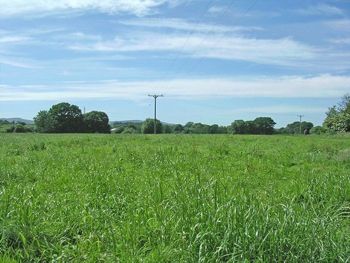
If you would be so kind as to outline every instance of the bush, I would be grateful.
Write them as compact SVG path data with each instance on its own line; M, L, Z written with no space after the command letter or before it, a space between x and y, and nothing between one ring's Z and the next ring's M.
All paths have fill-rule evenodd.
M154 120L152 119L146 119L142 125L142 133L147 134L153 134L154 132ZM158 120L156 120L156 132L157 134L162 133L162 125L160 121Z
M318 135L326 133L326 129L321 126L316 126L314 127L310 130L311 135L312 134L316 134Z

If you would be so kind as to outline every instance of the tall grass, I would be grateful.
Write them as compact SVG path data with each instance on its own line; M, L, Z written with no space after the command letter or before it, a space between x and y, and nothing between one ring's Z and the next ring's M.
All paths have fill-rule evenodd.
M350 161L348 154L350 142L346 137L239 136L123 136L101 135L16 135L1 135L0 154L0 261L9 262L253 262L350 262Z

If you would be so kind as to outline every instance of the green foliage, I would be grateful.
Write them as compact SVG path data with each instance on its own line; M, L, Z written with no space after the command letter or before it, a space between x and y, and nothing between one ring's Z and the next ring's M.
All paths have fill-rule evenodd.
M311 134L315 134L320 135L326 133L326 129L324 127L320 126L317 126L313 127L310 131Z
M52 130L56 133L73 133L82 132L84 129L83 116L81 111L78 106L67 103L60 103L52 106L48 113L52 121Z
M223 134L227 133L227 128L216 124L212 125L210 125L199 123L188 122L184 127L183 126L182 132L188 134ZM179 127L178 128L180 131L181 129L180 127ZM178 133L180 132L175 132Z
M141 130L143 134L153 134L154 132L154 119L147 119L143 122ZM162 133L162 123L158 120L156 120L156 132L157 134Z
M39 111L39 112L35 118L34 117L34 122L36 129L36 131L42 133L46 133L53 132L54 127L53 126L53 120L51 117L51 116L48 111Z
M34 119L34 122L36 127L36 131L42 133L77 133L81 132L96 133L109 133L110 131L109 120L107 114L103 112L95 111L90 112L83 115L79 107L68 103L59 103L51 107L49 111L40 111Z
M301 129L300 126L300 122L294 122L290 124L287 125L285 129L285 133L290 134L303 134L305 130L306 130L310 131L313 127L314 126L313 123L304 121L302 122L301 123Z
M33 128L26 125L27 124L22 125L24 124L15 124L17 125L12 125L8 128L7 128L6 132L9 133L27 133L34 132L34 129Z
M272 118L268 117L259 117L252 121L237 120L232 123L230 129L234 134L264 134L269 135L274 133L274 127L276 123L274 122Z
M86 113L83 117L85 132L96 133L110 133L109 119L106 113L97 111L91 111L93 112Z
M0 125L5 125L10 124L10 122L6 120L0 120Z
M170 125L165 124L167 125L163 125L163 133L168 134L169 134L173 133L172 126Z
M174 133L182 133L184 129L184 127L180 124L176 124L173 129Z
M62 136L2 134L0 148L0 261L9 262L348 262L350 253L349 224L350 202L350 141L348 136L317 136L303 137L271 136L267 137L253 136L202 135L178 136L116 136L87 134Z
M273 134L274 132L274 127L276 123L274 122L272 118L268 117L259 117L254 120L254 125L256 130L256 134Z
M331 107L327 113L326 112L327 116L323 124L323 126L327 129L332 132L350 132L350 95L346 95L341 99L343 100L339 103L338 107L336 106Z

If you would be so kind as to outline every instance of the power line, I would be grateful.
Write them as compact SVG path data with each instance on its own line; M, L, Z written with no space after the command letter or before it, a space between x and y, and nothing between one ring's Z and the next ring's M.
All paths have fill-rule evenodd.
M155 94L151 95L147 95L150 97L153 97L154 99L154 134L158 133L157 132L156 128L157 114L157 98L162 97L164 97L164 95L160 94L161 95Z

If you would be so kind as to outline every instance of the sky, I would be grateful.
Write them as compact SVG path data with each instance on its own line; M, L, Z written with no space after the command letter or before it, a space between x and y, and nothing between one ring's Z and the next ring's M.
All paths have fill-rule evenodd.
M165 94L158 102L158 118L164 122L184 124L189 121L226 125L238 119L250 120L262 116L271 116L279 127L298 120L297 115L304 115L304 119L320 126L328 108L338 102L343 95L350 92L350 0L137 0L0 0L0 118L20 117L31 119L41 110L48 110L54 103L69 102L89 111L97 110L106 112L111 120L141 120L153 116L153 101L147 94Z

